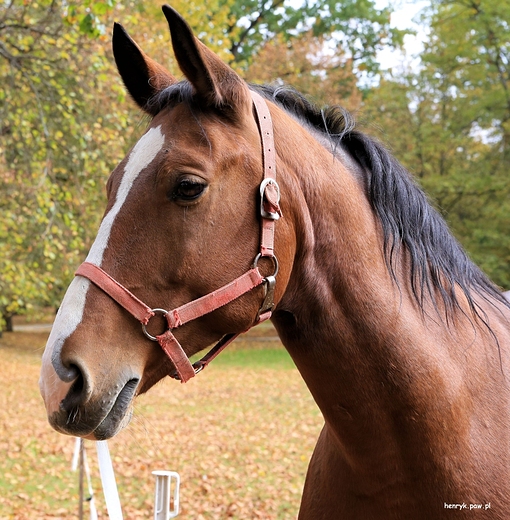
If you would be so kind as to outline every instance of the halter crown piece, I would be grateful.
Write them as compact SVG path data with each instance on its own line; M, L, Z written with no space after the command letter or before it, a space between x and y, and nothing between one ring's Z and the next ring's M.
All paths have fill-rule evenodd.
M261 227L260 250L255 258L251 269L228 284L202 297L171 310L156 308L152 309L98 266L89 262L82 263L74 275L87 278L107 294L141 323L144 334L150 339L158 342L175 367L175 373L170 375L184 383L197 374L229 344L238 337L239 333L227 334L200 360L192 364L172 332L176 328L223 306L262 284L265 286L265 296L254 323L251 327L270 318L274 304L274 294L278 264L274 251L274 241L275 223L282 215L279 203L280 199L280 191L276 179L276 158L273 127L269 109L264 99L258 93L251 91L262 147L264 175L260 187L260 209ZM161 313L166 319L169 328L161 335L153 336L148 332L146 327L152 317ZM272 275L263 277L258 268L258 262L263 256L273 260L274 271Z

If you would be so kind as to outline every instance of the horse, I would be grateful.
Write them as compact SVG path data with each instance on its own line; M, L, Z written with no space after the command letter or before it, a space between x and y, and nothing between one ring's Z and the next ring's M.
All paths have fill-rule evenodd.
M113 49L118 71L132 99L151 118L145 133L113 172L107 183L107 206L96 239L66 293L43 354L40 387L50 424L59 432L91 439L109 439L129 422L133 400L167 375L186 383L241 332L270 318L325 419L308 467L299 512L299 520L363 520L472 518L510 519L510 305L501 292L468 257L408 171L378 141L359 130L350 114L338 107L320 109L289 87L250 85L194 36L186 21L168 5L164 7L176 60L185 79L179 80L143 52L119 23L114 26ZM192 365L188 358L215 344L202 360Z

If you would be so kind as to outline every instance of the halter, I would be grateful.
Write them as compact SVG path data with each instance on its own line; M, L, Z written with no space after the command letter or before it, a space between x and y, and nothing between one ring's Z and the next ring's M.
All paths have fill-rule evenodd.
M242 333L231 333L226 335L200 360L192 364L172 332L176 328L213 311L231 302L260 285L265 285L265 296L252 327L270 318L274 304L274 295L278 263L274 251L274 239L275 221L281 217L279 187L276 181L276 160L273 127L269 109L265 101L258 93L251 91L259 132L261 137L264 177L260 185L260 206L261 228L260 250L253 262L251 269L228 284L202 297L171 310L156 308L152 309L98 266L89 262L82 263L74 275L87 278L107 294L141 323L143 332L150 340L158 342L175 367L175 372L170 376L184 383L197 374L227 346ZM147 326L151 318L157 314L165 316L168 328L164 333L154 336L148 332ZM274 274L263 277L257 265L262 257L271 259L274 267Z

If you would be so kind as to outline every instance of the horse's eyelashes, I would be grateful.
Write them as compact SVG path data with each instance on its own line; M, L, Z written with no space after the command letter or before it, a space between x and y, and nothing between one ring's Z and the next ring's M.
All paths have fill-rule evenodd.
M197 200L204 192L207 186L203 183L188 179L184 179L179 181L172 192L171 197L174 200L184 202L191 202Z

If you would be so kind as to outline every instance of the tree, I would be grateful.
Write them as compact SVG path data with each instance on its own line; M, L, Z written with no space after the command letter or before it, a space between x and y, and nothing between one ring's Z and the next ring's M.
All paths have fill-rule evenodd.
M324 39L320 37L314 37L312 31L292 41L285 41L281 36L265 44L260 51L256 60L245 73L245 78L256 83L279 83L292 85L297 90L311 97L313 101L320 105L340 104L346 108L354 110L359 107L361 100L361 95L356 86L356 78L352 71L352 60L338 53L324 53Z
M120 85L106 88L102 76L109 66L101 42L84 35L83 31L94 34L97 29L89 13L82 13L70 3L65 11L60 2L44 0L37 3L12 1L5 5L0 17L0 110L0 270L0 316L6 318L15 313L26 312L32 304L57 306L72 275L72 267L87 248L98 221L98 201L103 205L103 190L99 188L104 182L114 160L118 160L124 141L125 118L112 117L104 112L104 106L119 95Z
M510 157L510 30L508 22L510 18L510 2L495 0L443 0L433 6L431 14L431 24L432 34L423 59L428 68L435 68L442 79L448 81L451 96L462 113L463 122L475 131L484 130L487 137L498 140L503 160L508 161Z
M386 45L401 45L403 33L390 27L390 8L377 9L371 0L304 0L299 4L286 0L223 0L222 7L228 7L230 23L227 30L227 34L231 43L230 52L232 56L231 61L244 68L253 62L261 47L279 35L287 42L312 31L314 37L322 37L328 41L331 48L340 48L349 55L357 69L372 72L377 71L377 64L375 60L376 51Z
M365 99L365 110L389 136L388 141L395 144L397 154L408 168L415 173L474 260L501 286L510 287L510 185L508 181L509 159L509 56L510 27L507 22L510 11L510 3L491 0L443 1L433 4L429 13L431 32L422 61L422 70L384 82Z

